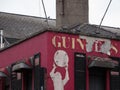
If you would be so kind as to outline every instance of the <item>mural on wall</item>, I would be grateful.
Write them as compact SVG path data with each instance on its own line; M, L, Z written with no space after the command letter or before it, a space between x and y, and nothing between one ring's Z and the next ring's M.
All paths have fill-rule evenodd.
M112 45L110 40L108 39L103 39L91 37L84 36L80 36L81 39L85 39L86 41L86 51L88 52L92 52L94 47L94 51L97 52L101 52L108 55L111 55L110 50L112 49L116 52L114 53L118 53L118 52L117 48Z
M112 50L114 54L118 54L119 50L118 49L114 44L113 46L112 40L100 38L92 37L85 36L79 35L79 37L73 37L67 36L63 35L65 36L59 35L55 35L54 37L53 35L52 42L53 46L59 48L71 49L75 50L73 49L78 49L88 52L98 52L103 53L109 55L111 55L111 50Z
M53 82L54 90L64 90L64 86L66 85L69 80L69 78L68 65L69 59L68 54L63 50L57 50L54 55L54 60L53 67L50 73L50 76ZM65 75L64 79L61 78L63 78L61 74L61 72L55 70L60 67L64 69L65 69Z

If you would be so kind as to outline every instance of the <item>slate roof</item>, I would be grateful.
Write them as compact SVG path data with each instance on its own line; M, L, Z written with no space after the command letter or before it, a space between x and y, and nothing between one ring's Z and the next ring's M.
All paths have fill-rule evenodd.
M86 24L78 24L73 26L60 28L56 28L56 23L55 19L50 19L48 20L49 24L49 26L47 23L45 18L39 17L28 16L15 14L0 12L0 29L1 27L4 31L4 37L8 38L6 39L8 40L12 40L12 44L13 43L20 39L20 41L22 41L36 35L41 33L45 31L49 31L58 32L74 34L79 34L84 35L97 37L104 38L120 40L120 28L104 26L99 27L98 25Z
M90 36L103 38L112 39L120 40L120 28L111 27L105 26L103 26L99 27L98 25L86 24L80 24L82 25L79 24L75 26L74 26L70 28L69 27L69 32L76 34L78 34Z
M55 27L55 21L54 19L50 19L48 20L49 24L49 27L48 25L45 18L39 17L28 16L15 14L0 12L0 29L3 29L4 31L4 36L7 37L11 38L22 39L31 35L34 33L35 33L47 28L51 28Z

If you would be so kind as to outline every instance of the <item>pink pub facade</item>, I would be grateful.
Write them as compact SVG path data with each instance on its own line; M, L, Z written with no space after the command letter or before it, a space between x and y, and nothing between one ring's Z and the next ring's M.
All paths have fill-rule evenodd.
M0 51L0 90L120 90L120 85L119 87L120 79L120 67L119 69L120 63L120 41L114 39L110 39L97 37L88 36L79 34L67 33L63 32L51 31L48 30L28 38L6 48Z

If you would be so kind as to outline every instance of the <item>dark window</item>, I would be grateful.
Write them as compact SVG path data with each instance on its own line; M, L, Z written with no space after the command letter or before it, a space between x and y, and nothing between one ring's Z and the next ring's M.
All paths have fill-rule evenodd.
M24 73L24 80L25 90L32 90L32 70L26 70Z
M41 63L40 62L40 53L38 53L34 55L34 66L38 66L39 64L39 67Z
M86 69L86 58L85 54L77 53L75 53L75 62L74 60L75 64L74 62L75 66L74 70L75 72L75 90L85 90L86 82L86 71L85 73Z
M46 89L45 84L45 82L46 78L45 80L46 73L46 69L44 68L40 68L39 66L35 66L34 80L34 84L35 90L46 90L45 87Z
M10 88L10 78L8 77L6 78L5 79L5 90L9 90Z
M105 89L106 87L106 69L102 68L99 68L95 67L93 68L89 68L89 87L90 85L89 90L107 90Z
M40 55L40 53L36 53L38 54L35 54L33 59L34 73L34 89L37 90L46 90L46 89L45 85L46 87L45 82L46 78L45 80L46 73L46 69L45 68L41 68L41 63L40 58L41 60Z
M120 90L120 58L115 57L111 57L114 61L118 63L118 65L113 69L112 69L110 74L111 76L111 80L110 78L111 82L110 85L111 83L110 87L111 85L111 90Z
M112 75L111 78L111 90L120 90L120 76L114 75Z
M18 76L22 74L16 72L12 72L11 77L11 86L12 90L22 90L22 80L21 76Z

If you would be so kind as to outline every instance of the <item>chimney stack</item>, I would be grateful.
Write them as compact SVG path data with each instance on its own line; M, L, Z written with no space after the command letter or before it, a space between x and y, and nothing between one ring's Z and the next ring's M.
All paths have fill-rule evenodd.
M59 27L64 27L64 26L66 27L77 24L88 23L88 0L56 0L56 26Z

